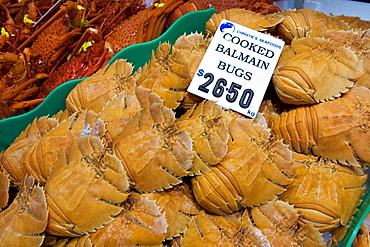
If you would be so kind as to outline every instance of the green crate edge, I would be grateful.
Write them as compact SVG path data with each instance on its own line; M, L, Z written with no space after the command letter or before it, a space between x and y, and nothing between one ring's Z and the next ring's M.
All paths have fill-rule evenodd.
M367 216L370 212L370 194L369 183L369 179L368 177L367 184L367 188L364 195L362 199L363 200L360 205L359 204L358 210L354 216L348 229L345 236L342 240L338 245L338 247L351 247L354 240L357 234L357 233Z
M217 11L213 8L207 10L191 12L178 19L166 32L156 39L145 43L135 44L124 49L115 55L108 63L109 64L118 59L126 59L134 65L134 70L142 66L148 61L149 61L153 50L156 50L159 44L165 42L174 43L176 39L185 33L198 32L205 33L205 22ZM69 81L59 86L50 93L40 105L31 111L21 115L1 120L0 121L0 152L6 149L14 140L26 127L30 123L36 118L47 115L52 115L66 108L65 100L68 94L78 83L87 78L88 77Z

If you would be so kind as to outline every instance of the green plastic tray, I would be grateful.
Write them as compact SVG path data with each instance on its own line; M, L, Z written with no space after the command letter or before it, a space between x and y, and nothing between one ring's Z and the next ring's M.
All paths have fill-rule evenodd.
M367 183L367 188L362 202L358 208L358 210L356 214L355 214L350 226L345 236L338 246L341 247L351 247L355 237L356 237L357 233L365 219L370 212L370 196L369 181L369 177ZM369 172L368 175L370 175Z
M200 32L205 33L205 24L214 13L217 11L213 8L207 10L191 12L178 19L166 32L156 39L149 42L132 45L124 49L115 55L108 63L109 64L118 59L126 59L134 65L136 69L144 65L148 60L149 62L153 50L156 50L159 44L165 42L174 43L176 39L185 33L189 34L192 32ZM78 79L69 81L61 85L52 91L38 107L31 111L21 115L1 120L0 121L0 152L7 148L22 131L37 117L54 114L61 110L66 109L65 99L71 90L80 82L85 78Z
M205 33L205 23L216 11L212 8L207 10L191 12L178 19L165 33L158 38L149 42L133 45L124 49L113 57L108 64L118 59L126 59L134 65L136 69L144 65L150 59L152 51L156 49L160 43L167 42L173 44L177 38L185 33L189 34L192 32L200 32ZM39 106L33 110L22 115L0 120L0 152L6 149L23 130L32 122L34 118L57 113L58 111L66 109L65 99L71 90L80 82L86 78L84 78L69 81L61 85L51 92ZM350 247L355 237L357 232L370 210L370 190L367 190L366 193L357 213L356 213L345 237L339 244L340 247Z

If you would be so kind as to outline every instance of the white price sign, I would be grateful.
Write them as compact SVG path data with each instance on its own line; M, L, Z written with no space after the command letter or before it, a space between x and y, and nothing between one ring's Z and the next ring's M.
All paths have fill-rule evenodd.
M188 88L189 92L209 100L217 101L217 104L226 108L234 110L244 115L254 118L256 115L262 101L270 80L279 58L284 45L284 41L268 35L227 20L222 20L203 58L193 79Z

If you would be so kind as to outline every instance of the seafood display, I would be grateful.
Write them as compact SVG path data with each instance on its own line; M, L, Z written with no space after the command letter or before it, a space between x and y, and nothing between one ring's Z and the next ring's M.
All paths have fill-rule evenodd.
M366 191L368 177L366 170L370 163L369 128L370 90L368 86L368 34L361 21L332 16L309 10L290 10L281 12L269 7L268 1L262 1L259 10L236 8L219 10L205 23L206 33L194 32L181 35L173 42L160 42L150 55L150 59L140 67L121 57L100 67L70 90L65 100L65 109L55 114L48 114L35 118L0 155L0 243L18 243L22 246L164 246L246 246L336 246L344 239ZM223 108L214 101L199 98L186 91L221 19L231 20L259 31L285 39L286 43L261 107L255 118L249 118L232 110ZM140 39L132 43L145 42L160 34L151 25L163 26L175 8L177 14L190 6L201 6L199 2L191 1L183 2L175 1L164 2L165 8L140 16ZM143 8L131 2L126 7L138 13L149 12L149 8ZM103 29L115 28L122 29L121 25L101 22ZM344 46L340 37L339 32L351 37ZM73 5L65 11L71 16L75 13ZM325 29L318 30L321 25L326 25ZM98 54L104 54L104 47ZM108 41L108 36L100 40Z

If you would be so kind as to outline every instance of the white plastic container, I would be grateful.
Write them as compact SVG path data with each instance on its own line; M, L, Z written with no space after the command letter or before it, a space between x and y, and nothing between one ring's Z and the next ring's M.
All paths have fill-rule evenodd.
M297 9L304 8L311 9L323 12L327 14L339 15L356 16L360 17L362 20L366 20L370 21L370 1L366 2L347 0L283 0L273 3L277 6L282 10L291 9Z
M327 14L339 15L354 16L359 16L362 20L366 20L370 21L370 3L364 2L355 1L347 0L305 0L303 4L303 8L313 9L319 11L323 12Z

